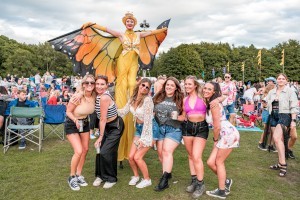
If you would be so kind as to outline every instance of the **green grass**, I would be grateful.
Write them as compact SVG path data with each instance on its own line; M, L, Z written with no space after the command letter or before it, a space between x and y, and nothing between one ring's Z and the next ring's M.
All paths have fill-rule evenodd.
M181 199L191 199L191 196L185 192L185 188L190 181L189 171L185 147L182 144L175 152L174 157L173 178L171 181L170 188L162 192L155 192L153 189L160 177L161 173L161 166L157 157L156 151L150 149L145 159L148 165L153 184L152 186L144 189L138 189L127 184L132 174L127 161L124 162L124 170L118 170L118 175L119 181L114 187L109 190L105 190L101 187L93 187L92 183L94 180L94 161L96 152L92 145L93 141L90 142L90 150L87 157L83 173L89 185L76 192L71 190L67 183L67 179L69 172L70 160L72 156L72 150L68 141L62 141L53 136L43 142L42 152L38 153L37 147L27 143L27 148L24 150L18 150L16 146L11 147L6 154L0 153L0 199L114 199ZM269 165L277 163L277 154L265 152L258 149L257 146L260 134L252 132L241 132L241 137L240 148L234 149L226 163L227 175L233 179L233 183L231 194L226 198L231 199L299 199L300 177L300 145L296 143L294 150L296 156L295 160L288 159L288 173L286 177L282 178L278 176L278 171L268 170ZM209 169L205 163L205 181L206 189L211 190L217 188L217 178ZM203 158L204 162L207 160L212 147L212 134L210 134ZM204 194L200 199L213 199Z

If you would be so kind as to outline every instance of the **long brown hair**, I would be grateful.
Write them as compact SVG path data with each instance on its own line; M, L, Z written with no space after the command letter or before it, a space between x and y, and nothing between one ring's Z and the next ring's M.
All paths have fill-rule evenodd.
M170 80L174 82L176 86L176 88L175 92L173 96L173 100L175 103L179 111L182 112L183 108L183 100L184 96L181 90L181 87L179 81L174 77L168 77L163 85L161 90L155 95L153 99L154 105L157 104L161 103L166 98L166 94L165 89L167 82Z
M146 83L146 81L149 85L149 91L150 93L150 89L152 84L151 80L147 78L142 78L144 79L141 79L135 87L133 91L133 93L130 99L130 104L133 105L137 100L138 95L139 87L142 83ZM138 106L139 108L142 104L143 106L144 100L148 95L149 94L145 94L138 104Z

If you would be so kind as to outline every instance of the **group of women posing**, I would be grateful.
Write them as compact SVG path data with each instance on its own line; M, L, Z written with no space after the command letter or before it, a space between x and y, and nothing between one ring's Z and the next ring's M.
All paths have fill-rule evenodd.
M202 159L202 155L208 136L208 123L212 123L214 127L213 132L214 147L208 160L207 164L218 177L219 181L218 189L211 191L207 191L207 195L223 198L229 193L232 180L227 177L224 163L234 147L239 147L239 133L226 119L225 113L221 104L223 99L219 84L212 82L207 82L201 92L199 84L194 76L188 76L185 81L185 89L188 95L184 97L178 80L170 76L165 82L161 90L157 92L153 99L149 96L151 81L146 78L137 83L132 96L124 108L117 110L115 103L107 90L108 86L107 78L103 76L98 76L95 81L94 76L88 75L82 81L82 97L77 100L78 95L71 99L67 109L67 119L66 126L67 136L74 150L71 165L71 172L68 180L70 187L74 190L79 190L81 186L87 185L81 173L88 148L89 136L89 129L87 116L93 112L95 107L100 123L100 136L95 143L95 147L100 146L100 153L96 157L96 179L92 185L98 186L105 181L104 188L111 188L117 181L117 150L124 126L122 118L129 112L133 113L136 129L129 155L129 163L133 173L128 185L134 185L138 188L143 188L152 185L147 166L143 158L152 145L157 142L158 157L162 165L162 176L155 190L161 191L169 187L168 181L172 177L173 153L183 138L188 155L189 165L192 183L185 189L196 198L202 195L205 190L204 179L204 167ZM142 174L143 178L139 178L138 169ZM93 91L96 83L96 95Z

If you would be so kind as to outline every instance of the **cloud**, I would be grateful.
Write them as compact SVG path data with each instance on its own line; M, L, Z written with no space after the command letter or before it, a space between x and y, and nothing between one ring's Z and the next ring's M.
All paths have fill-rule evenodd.
M52 0L47 2L31 0L11 0L1 2L0 25L0 34L15 39L20 42L31 43L35 43L44 42L50 39L74 30L80 28L83 23L90 21L121 31L124 29L121 19L126 11L133 11L139 22L145 19L150 23L151 29L153 29L166 19L171 18L168 35L161 47L159 51L166 51L171 47L175 47L183 43L216 42L227 42L236 46L247 45L253 44L257 47L271 48L277 44L292 39L300 39L300 28L297 23L300 21L300 5L297 0L288 0L284 1L276 0L259 0L255 1L247 0L219 1L220 0L201 1L197 0L181 1L177 0L169 1L156 0L148 1L141 1L127 0L123 1L111 0L101 0L103 1L92 0L78 1L80 0L64 1Z

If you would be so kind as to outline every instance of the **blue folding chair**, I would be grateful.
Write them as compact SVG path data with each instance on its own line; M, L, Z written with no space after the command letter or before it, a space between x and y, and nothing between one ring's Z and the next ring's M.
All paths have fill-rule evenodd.
M61 140L64 140L65 131L64 130L64 126L66 115L66 106L64 105L50 105L44 104L46 105L43 105L44 114L43 127L43 140L45 139L52 134L56 134ZM46 134L45 131L45 127L49 125L50 129Z

